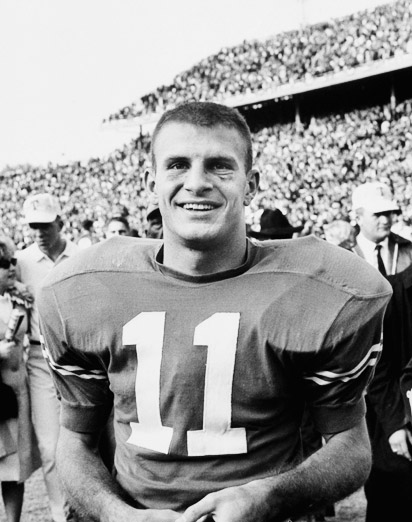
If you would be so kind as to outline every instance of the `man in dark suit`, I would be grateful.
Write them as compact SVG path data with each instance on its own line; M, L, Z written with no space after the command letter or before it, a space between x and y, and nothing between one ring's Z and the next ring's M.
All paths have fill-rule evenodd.
M388 186L380 182L370 182L356 187L352 195L353 208L360 231L356 239L356 244L353 250L385 275L392 275L400 272L407 268L412 262L412 242L390 231L393 224L395 215L400 213L399 207L394 199Z
M373 463L372 470L364 488L367 502L366 522L378 522L382 520L410 520L410 494L412 490L411 433L405 420L405 410L402 400L399 383L406 357L404 347L410 350L412 330L403 328L411 305L406 306L404 295L405 279L404 274L411 271L412 255L412 243L391 231L395 213L399 214L400 210L388 186L377 181L358 186L353 192L352 201L360 232L357 236L353 251L362 257L387 277L393 288L394 292L384 319L382 356L376 368L375 376L368 389L367 398L367 420L373 453ZM406 343L400 338L406 335Z

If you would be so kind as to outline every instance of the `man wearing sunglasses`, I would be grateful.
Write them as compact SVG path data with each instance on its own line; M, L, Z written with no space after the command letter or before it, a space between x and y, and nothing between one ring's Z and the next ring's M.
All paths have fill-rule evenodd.
M40 342L38 314L35 302L31 316L29 333L30 343L29 355L27 365L33 422L39 446L45 480L53 522L64 522L66 518L64 511L64 502L55 466L55 453L59 430L59 419L60 405L45 361L43 357ZM18 261L18 275L21 281L26 284L31 292L35 296L45 276L57 265L78 251L79 247L64 237L62 233L63 224L59 202L55 197L46 193L29 196L23 205L24 221L30 227L34 241L30 246L16 254Z

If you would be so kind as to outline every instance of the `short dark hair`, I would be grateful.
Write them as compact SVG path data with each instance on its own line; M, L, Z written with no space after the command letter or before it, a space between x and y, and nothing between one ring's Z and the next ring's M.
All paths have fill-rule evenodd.
M121 215L115 215L111 217L110 217L106 223L106 227L108 227L110 223L115 222L115 221L120 222L124 224L129 231L130 227L128 220L127 219L127 218Z
M0 258L4 258L9 259L13 257L15 249L15 246L11 238L2 234L0 236Z
M210 102L192 102L179 105L173 109L166 111L159 120L153 132L151 144L151 159L154 169L156 169L156 164L154 152L154 147L157 137L161 130L166 124L174 122L183 123L187 123L195 126L211 128L220 125L232 129L237 130L244 140L245 146L245 164L247 173L251 170L253 162L252 140L250 130L245 119L238 110L224 105Z
M91 219L84 219L82 222L82 227L84 230L91 231L89 230L93 227L94 223Z

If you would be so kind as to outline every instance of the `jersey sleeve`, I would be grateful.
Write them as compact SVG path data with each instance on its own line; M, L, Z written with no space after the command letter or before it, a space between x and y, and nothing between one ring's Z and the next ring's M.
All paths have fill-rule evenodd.
M72 345L65 332L65 325L62 317L52 288L47 287L40 290L37 300L40 318L41 338L43 354L49 366L56 389L61 402L61 424L68 429L77 432L90 432L99 431L105 424L112 410L113 396L110 388L105 363L93 351L87 352L81 352Z
M376 365L382 352L382 338L383 318L389 296L374 300L350 300L340 312L326 335L323 346L304 370L304 391L308 406L318 430L325 434L336 433L350 428L357 424L365 414L366 408L364 399L367 388L373 377Z

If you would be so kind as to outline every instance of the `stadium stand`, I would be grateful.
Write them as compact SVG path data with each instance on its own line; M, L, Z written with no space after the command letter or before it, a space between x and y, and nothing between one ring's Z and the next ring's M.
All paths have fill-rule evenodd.
M331 21L279 34L265 40L244 41L240 45L221 49L217 54L208 57L188 70L176 76L171 85L163 86L144 96L138 101L109 116L108 120L130 119L152 113L160 113L184 101L192 100L230 102L230 97L247 93L258 93L282 85L302 81L308 82L314 78L354 69L363 65L407 54L412 52L412 8L409 0L401 0L369 10L361 11L349 16Z
M251 226L262 207L276 207L286 214L292 225L311 222L315 234L322 236L324 223L348 217L350 197L354 184L374 179L387 180L398 198L406 225L412 225L412 187L408 180L412 171L412 96L410 90L412 65L405 71L390 71L383 75L361 80L349 87L346 79L341 85L328 87L314 98L308 93L300 93L301 117L296 119L295 108L290 109L288 99L271 105L253 105L241 108L253 131L255 158L262 177L260 192L246 217ZM304 80L346 69L348 79L356 67L368 60L384 62L399 52L412 57L412 0L399 0L334 22L305 28L297 32L284 33L264 42L246 42L232 49L226 49L179 76L174 85L149 94L142 106L144 111L158 111L181 101L192 99L219 99L218 91L223 84L225 93L240 90L263 89L261 77L276 83ZM140 134L137 138L107 156L62 165L50 164L46 166L20 165L7 167L0 172L0 201L1 205L0 228L22 248L31 241L21 220L22 203L30 192L53 192L62 203L67 235L75 241L81 232L81 223L86 217L94 221L97 235L104 238L104 225L111 210L120 204L128 208L130 225L143 237L145 226L145 211L148 203L143 188L144 171L150 162L149 153L150 135ZM108 119L135 117L131 106Z

